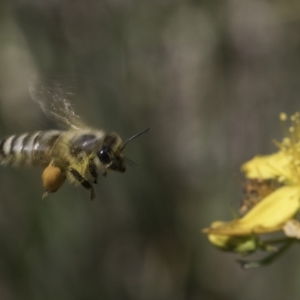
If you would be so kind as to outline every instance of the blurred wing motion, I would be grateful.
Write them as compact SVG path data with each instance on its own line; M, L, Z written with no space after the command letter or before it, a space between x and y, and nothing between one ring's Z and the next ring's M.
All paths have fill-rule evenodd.
M36 77L31 81L29 88L29 92L33 100L37 102L40 106L44 113L51 119L55 121L64 128L69 129L74 129L76 130L87 127L82 121L80 117L75 113L69 99L74 94L71 92L64 86L56 80L52 80L46 83L44 83L40 78Z

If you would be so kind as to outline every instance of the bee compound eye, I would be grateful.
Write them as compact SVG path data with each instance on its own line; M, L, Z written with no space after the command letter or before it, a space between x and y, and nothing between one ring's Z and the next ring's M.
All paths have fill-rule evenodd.
M100 158L101 163L105 164L109 164L111 161L110 155L108 153L106 149L101 149L98 154L99 160Z

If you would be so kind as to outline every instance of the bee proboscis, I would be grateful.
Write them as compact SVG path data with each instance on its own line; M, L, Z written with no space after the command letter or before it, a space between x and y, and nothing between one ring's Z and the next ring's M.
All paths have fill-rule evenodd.
M66 178L71 182L82 185L86 189L90 190L90 196L91 200L95 198L95 194L93 184L97 183L99 169L105 177L109 170L124 172L126 169L123 151L127 143L138 136L149 130L149 128L135 135L123 143L120 137L117 133L106 133L102 130L90 128L84 124L79 116L75 114L70 102L59 84L54 83L54 87L43 85L40 80L34 80L29 89L31 96L40 106L46 115L55 120L66 128L66 130L55 130L41 131L19 135L12 135L4 139L0 140L0 163L4 165L23 166L39 166L45 168L42 177L43 184L46 190L43 197L58 190L64 182Z

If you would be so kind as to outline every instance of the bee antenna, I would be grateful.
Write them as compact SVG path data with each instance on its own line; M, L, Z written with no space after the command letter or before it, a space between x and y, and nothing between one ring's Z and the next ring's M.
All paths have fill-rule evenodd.
M137 167L137 163L130 159L126 157L125 158L126 161L131 167L136 168Z
M128 142L129 142L138 137L146 132L150 129L150 127L137 134L133 136L126 140L121 149L121 151L123 151Z

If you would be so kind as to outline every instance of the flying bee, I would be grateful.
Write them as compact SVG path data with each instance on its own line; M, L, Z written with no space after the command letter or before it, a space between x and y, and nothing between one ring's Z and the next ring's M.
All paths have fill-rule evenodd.
M41 131L19 135L12 135L4 139L0 140L0 163L4 165L23 166L39 166L45 168L42 175L42 181L46 191L43 195L43 198L59 189L66 179L89 190L91 200L95 198L95 194L93 184L97 184L98 173L99 169L105 177L110 169L124 173L126 169L123 151L128 142L149 130L149 128L133 136L123 143L120 137L117 133L106 133L102 130L89 128L83 123L81 119L74 111L68 98L68 93L64 91L61 85L56 82L52 82L53 86L43 85L40 80L35 79L30 86L29 91L32 98L38 103L45 114L59 123L66 129L64 130L57 130Z

